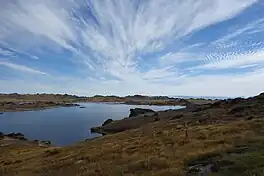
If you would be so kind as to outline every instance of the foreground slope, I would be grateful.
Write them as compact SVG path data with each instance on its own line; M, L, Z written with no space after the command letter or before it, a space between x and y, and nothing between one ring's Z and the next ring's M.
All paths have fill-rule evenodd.
M1 173L4 175L153 175L188 175L191 173L196 176L200 170L191 169L194 167L205 167L213 163L217 168L217 172L213 172L214 175L264 175L264 119L256 119L258 120L247 121L243 120L226 124L208 125L200 125L189 128L186 137L186 129L182 126L172 121L169 123L157 123L145 126L138 129L128 131L95 139L68 147L63 148L41 147L34 145L27 145L19 143L10 145L1 145L0 156Z

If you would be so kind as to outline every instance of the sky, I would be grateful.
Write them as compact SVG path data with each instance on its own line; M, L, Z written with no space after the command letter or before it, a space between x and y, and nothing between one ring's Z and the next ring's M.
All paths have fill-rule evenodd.
M80 95L122 95L135 94L158 95L217 96L227 96L231 97L244 96L252 96L264 91L264 0L0 0L0 92L9 93L15 92L22 93L64 93Z

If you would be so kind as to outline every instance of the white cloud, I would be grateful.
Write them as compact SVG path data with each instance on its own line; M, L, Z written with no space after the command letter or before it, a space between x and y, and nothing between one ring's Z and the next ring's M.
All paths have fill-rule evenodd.
M235 41L233 40L238 40L237 37L243 38L241 36L252 35L255 33L263 32L264 30L264 18L262 18L257 20L256 20L241 27L242 26L237 26L236 28L231 30L231 32L215 41L210 44L215 45L216 45L216 47L224 47L227 45L231 45L227 43L233 42L232 43ZM237 44L236 42L235 44ZM232 46L234 46L233 44Z
M123 74L127 70L128 74L134 71L134 66L139 64L135 58L135 55L139 53L158 51L173 39L177 39L194 31L218 22L231 18L235 15L243 10L247 7L257 1L254 0L250 1L233 0L224 2L219 0L211 1L196 1L192 0L180 1L171 1L164 3L164 0L157 0L153 1L142 1L137 9L131 1L91 1L89 5L93 12L93 14L100 25L88 23L84 32L85 44L96 52L100 53L104 57L106 65L110 65L110 67L106 66L108 71L111 73L115 73L122 69L121 76L126 75L122 78L126 80L127 74ZM108 33L110 29L112 33ZM193 13L196 16L193 18Z
M263 84L260 80L264 80L264 69L258 69L253 72L234 75L233 74L225 75L203 75L186 78L180 78L176 77L175 81L179 80L179 83L166 85L154 82L145 85L143 81L140 84L131 82L124 82L108 80L104 81L94 80L80 79L76 78L62 79L56 77L52 77L52 80L46 80L41 83L36 80L0 80L0 88L1 92L16 92L25 93L30 92L35 93L39 92L54 93L66 93L91 96L99 93L107 95L111 94L120 95L136 94L157 95L180 95L203 96L229 96L233 97L240 96L254 96L264 91ZM18 90L16 85L20 85Z
M204 60L206 56L203 54L198 53L184 52L178 52L174 53L170 52L164 55L165 56L160 57L160 63L163 65L173 65L182 63L187 62L195 61Z
M48 75L50 74L41 71L30 68L26 66L22 65L15 64L7 61L0 61L0 67L1 65L13 70L18 71L29 73L33 74Z
M247 53L243 53L239 54L235 53L232 54L228 53L225 55L219 54L221 55L217 55L213 58L217 58L206 64L195 67L197 69L217 69L236 68L243 68L255 66L264 64L264 50L260 50L262 51L252 51Z
M7 7L3 9L0 20L1 24L4 24L0 28L1 33L7 30L6 35L1 37L2 40L7 40L7 38L16 39L17 36L21 39L27 40L30 36L31 40L35 37L46 37L49 39L66 48L71 48L67 42L73 40L74 40L74 35L71 30L71 26L67 24L67 20L69 14L66 12L64 8L60 8L56 3L49 0L45 2L46 1L34 1L28 0L26 1L18 0L16 5L11 2L7 2ZM24 36L19 36L20 35L26 35Z
M74 62L84 64L89 72L86 79L79 81L72 81L70 85L78 85L78 86L64 86L72 92L111 92L112 94L140 92L159 94L192 94L194 87L201 90L195 92L204 95L211 93L218 94L218 90L222 92L231 92L237 94L243 92L224 89L219 90L217 86L222 87L213 77L188 77L188 72L181 74L178 69L178 65L188 61L204 61L203 69L218 69L240 67L253 67L263 61L262 43L244 43L244 46L256 46L249 52L237 49L241 41L230 41L240 35L258 33L262 30L262 21L257 21L235 30L230 34L209 44L201 40L194 44L186 44L180 40L188 35L217 23L233 18L258 0L148 0L144 1L118 0L90 0L84 1L58 0L54 1L50 0L19 0L5 2L4 6L0 7L0 43L15 52L22 53L34 59L38 58L45 63L45 57L38 55L38 51L47 52L51 55L60 55L63 59L68 59L65 51L71 55ZM18 65L8 62L0 62L4 66L14 70L37 74L48 75L44 72L30 68L24 65ZM200 47L206 47L213 49L219 47L223 49L230 48L235 51L220 51L216 53L210 50L199 51ZM148 54L155 55L160 52L165 54L157 62L143 56ZM146 59L148 59L149 67L145 70L141 68ZM64 91L64 88L55 85L50 88ZM90 81L89 77L98 77L102 79ZM161 84L159 81L171 82L167 85ZM83 85L84 80L89 82L89 86ZM211 85L212 89L206 87L201 84ZM219 77L220 80L226 80L225 76ZM227 85L233 85L233 82L226 82ZM59 63L65 63L62 58ZM257 92L253 88L250 92ZM172 83L178 83L174 87ZM82 85L83 89L78 87Z

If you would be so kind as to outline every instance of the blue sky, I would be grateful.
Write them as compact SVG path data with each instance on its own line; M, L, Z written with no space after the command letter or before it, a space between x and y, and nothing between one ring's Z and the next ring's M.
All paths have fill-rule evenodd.
M264 18L264 0L99 0L0 0L0 92L34 93L38 92L55 93L66 93L82 95L107 94L123 95L132 94L163 95L218 96L251 96L264 91Z

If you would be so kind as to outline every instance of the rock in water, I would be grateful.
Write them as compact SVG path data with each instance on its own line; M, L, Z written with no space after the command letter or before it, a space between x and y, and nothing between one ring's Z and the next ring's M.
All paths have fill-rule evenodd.
M114 121L112 119L108 119L101 125L104 126Z
M136 108L134 109L130 109L130 113L129 117L134 117L142 114L149 113L154 113L156 112L150 109Z

